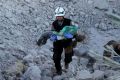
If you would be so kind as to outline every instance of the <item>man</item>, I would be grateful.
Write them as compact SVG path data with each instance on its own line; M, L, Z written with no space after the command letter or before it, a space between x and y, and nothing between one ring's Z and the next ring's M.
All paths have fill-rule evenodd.
M104 46L106 49L103 54L103 56L105 56L111 58L112 56L112 52L107 50L109 46L110 47L118 54L114 54L114 56L119 55L120 57L120 43L116 41L112 40L110 41Z
M64 39L62 40L58 40L54 42L53 43L53 49L54 55L53 53L53 58L55 65L57 74L60 75L62 74L61 61L61 55L63 51L64 48L65 54L64 65L66 69L68 68L69 64L72 60L73 53L72 40L73 39ZM65 14L65 10L61 7L58 7L55 11L55 15L56 19L52 24L52 31L56 31L54 32L58 33L66 26L70 26L72 21L70 19L64 18Z

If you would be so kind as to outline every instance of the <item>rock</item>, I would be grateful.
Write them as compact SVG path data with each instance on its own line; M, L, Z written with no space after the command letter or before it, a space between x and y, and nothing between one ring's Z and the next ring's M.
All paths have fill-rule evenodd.
M51 64L54 63L50 60L48 61L47 61L42 65L44 69L48 69L54 66Z
M69 80L77 80L74 78L69 78Z
M31 54L29 54L23 58L23 61L28 63L32 63L34 58L33 57Z
M52 78L47 76L43 76L42 75L41 80L52 80Z
M22 34L19 30L15 30L13 29L10 33L14 35L16 37L18 37L22 35Z
M109 2L113 2L115 0L108 0Z
M90 49L86 46L79 46L81 47L77 48L74 49L74 53L75 55L80 57L88 51Z
M52 76L52 73L50 69L45 69L47 70L43 70L42 73L43 76L50 76L48 77Z
M93 74L93 76L94 80L104 80L104 72L102 71L96 70Z
M62 1L67 1L68 2L72 0L64 0Z
M92 77L92 76L89 71L85 70L80 70L82 71L78 71L76 78L76 80L93 80Z
M0 70L0 80L5 80L1 72Z
M78 58L75 56L73 56L72 59L72 61L69 66L69 70L73 73L71 74L76 74L76 73L78 66Z
M41 71L38 66L30 66L24 74L22 78L22 80L41 80Z
M110 77L109 76L108 80L120 80L120 76L116 75L118 76L115 75Z
M25 65L20 61L17 62L13 65L11 66L6 70L2 72L4 75L4 77L8 78L10 80L10 78L16 79L16 77L20 77L22 74L25 68Z
M64 80L64 78L61 74L60 76L58 75L54 77L53 80Z
M106 0L94 0L94 7L101 10L108 10L108 4Z
M38 54L36 50L32 49L30 50L29 50L31 55L34 57L38 56Z
M92 4L93 2L93 0L88 0L88 4Z
M24 0L29 3L33 0Z
M116 75L116 77L118 73L118 75L120 74L113 70L106 70L105 73L105 75L107 78L111 76Z
M85 68L88 62L88 59L84 58L80 58L80 64L82 65L82 69L86 69Z
M107 25L104 23L100 23L98 28L102 30L107 30Z
M42 3L46 3L46 0L41 0Z
M113 74L112 75L107 77L108 80L120 80L120 78L119 71L112 71Z
M50 26L49 22L45 22L44 24L47 28L48 27Z
M118 21L120 21L120 16L111 12L112 11L107 11L105 14L109 17Z
M41 55L37 57L33 60L36 62L43 65L46 61L48 59L43 55Z
M49 2L54 2L56 0L49 0Z
M95 27L98 28L99 26L98 22L97 24L96 22Z

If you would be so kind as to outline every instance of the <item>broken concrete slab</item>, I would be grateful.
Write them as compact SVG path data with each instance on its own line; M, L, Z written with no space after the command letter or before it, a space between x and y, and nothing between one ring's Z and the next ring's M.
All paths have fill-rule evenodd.
M92 78L92 74L90 74L90 72L86 70L82 70L78 72L76 78L78 80L94 80Z
M35 80L33 79L37 80L40 80L41 78L41 71L38 66L30 66L24 74L22 80Z
M99 70L96 70L93 74L93 76L94 80L104 80L104 72Z
M7 69L4 71L2 71L3 76L9 80L16 80L16 78L19 78L23 73L25 69L25 65L20 61L16 62L15 63L15 64L11 66ZM13 77L13 75L14 75L14 76ZM1 80L1 79L0 78L0 80Z
M104 13L106 14L106 15L111 18L115 20L120 21L120 16L111 12L112 11L108 11Z

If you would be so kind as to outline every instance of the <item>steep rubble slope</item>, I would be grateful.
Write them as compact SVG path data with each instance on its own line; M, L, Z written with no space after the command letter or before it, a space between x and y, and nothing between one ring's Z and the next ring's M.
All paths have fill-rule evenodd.
M36 79L37 80L62 80L60 79L67 80L83 80L92 79L90 80L96 79L103 80L105 73L108 77L113 76L120 73L119 70L110 72L110 69L106 70L96 71L95 73L91 74L89 72L86 67L84 68L87 61L86 59L83 59L83 64L81 63L82 59L79 63L79 58L75 56L73 57L73 61L70 65L70 69L66 74L64 71L63 75L59 76L53 76L53 74L55 70L54 65L52 59L52 54L53 54L51 50L52 46L52 42L48 40L47 44L40 47L36 46L36 42L40 36L44 31L50 30L51 24L54 19L55 19L54 15L54 11L57 6L63 6L66 10L66 17L70 18L79 25L79 31L83 32L87 37L84 43L82 43L78 44L77 48L81 48L83 46L87 46L88 49L94 50L101 54L102 56L103 49L103 45L108 41L113 39L116 40L120 40L120 23L119 19L120 13L120 1L118 0L64 0L13 0L0 0L0 80L20 80L18 79L27 80L34 80L35 77ZM101 75L95 76L96 73L101 73ZM87 74L87 77L82 75Z

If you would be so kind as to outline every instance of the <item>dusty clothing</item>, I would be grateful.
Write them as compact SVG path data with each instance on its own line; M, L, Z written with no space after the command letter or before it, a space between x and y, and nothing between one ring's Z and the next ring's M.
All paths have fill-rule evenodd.
M53 58L55 65L55 66L58 72L59 71L61 70L61 62L60 64L61 59L61 55L63 51L64 48L65 52L65 57L64 62L66 63L70 63L72 60L73 53L73 49L71 45L71 40L60 40L53 43L54 48L53 49L54 55L53 53Z
M73 50L72 43L72 39L65 39L63 40L58 40L54 42L53 43L53 49L54 55L53 53L53 58L57 72L58 71L62 70L61 69L61 62L60 64L61 59L61 55L63 51L64 48L65 52L65 57L64 62L67 64L71 62L72 60ZM64 28L64 26L70 26L71 24L71 20L69 19L64 18L63 22L60 23L58 20L55 20L52 25L52 30L58 32Z
M59 31L63 29L64 26L70 26L71 24L71 20L66 18L65 17L63 21L61 21L55 20L52 24L52 30L59 32Z

